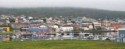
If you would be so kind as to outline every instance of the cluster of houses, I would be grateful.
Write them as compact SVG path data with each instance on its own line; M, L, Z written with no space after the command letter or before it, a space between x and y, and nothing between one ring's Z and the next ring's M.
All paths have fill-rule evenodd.
M118 28L124 28L125 26L125 22L123 19L119 19L111 20L113 19L109 20L111 19L98 19L88 18L84 16L82 17L71 18L61 17L63 16L55 17L35 17L22 15L18 16L10 15L0 15L0 32L14 32L14 34L18 35L22 34L20 35L24 34L22 35L32 34L33 37L33 34L35 39L38 37L35 36L38 36L40 38L42 38L44 35L46 38L52 37L51 40L54 36L55 38L53 39L62 39L60 38L64 37L72 39L81 39L85 40L82 38L88 38L86 37L82 37L85 36L89 36L88 39L94 38L92 39L98 39L93 37L98 37L99 40L101 34L101 37L111 37L109 36L115 37L119 34L116 32L120 29ZM93 32L95 33L88 32L90 31L97 31L97 33ZM12 27L9 29L7 29L7 27ZM100 32L98 34L98 31L102 31ZM97 36L92 36L94 35L99 35ZM47 37L46 36L46 35L50 35ZM13 31L12 29L13 27Z

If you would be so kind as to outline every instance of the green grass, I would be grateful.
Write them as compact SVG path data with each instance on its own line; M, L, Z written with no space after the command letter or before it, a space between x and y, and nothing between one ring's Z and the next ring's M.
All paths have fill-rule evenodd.
M0 49L125 49L125 44L123 43L118 43L110 41L86 41L72 40L74 41L68 40L61 40L63 41L59 40L52 41L48 41L44 40L46 41L42 40L44 41L30 41L16 42L0 42Z

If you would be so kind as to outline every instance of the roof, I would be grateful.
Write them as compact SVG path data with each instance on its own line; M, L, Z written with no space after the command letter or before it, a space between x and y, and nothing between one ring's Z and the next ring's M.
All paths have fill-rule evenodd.
M61 26L64 27L74 27L71 25L63 25L65 26Z
M120 28L117 30L125 30L125 28Z
M50 29L46 28L29 28L28 31L31 32L50 32Z

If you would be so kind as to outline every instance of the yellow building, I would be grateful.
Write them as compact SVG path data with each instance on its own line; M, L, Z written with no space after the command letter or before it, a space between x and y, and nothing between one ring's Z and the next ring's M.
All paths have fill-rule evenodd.
M0 27L0 29L7 31L5 32L10 32L10 27Z

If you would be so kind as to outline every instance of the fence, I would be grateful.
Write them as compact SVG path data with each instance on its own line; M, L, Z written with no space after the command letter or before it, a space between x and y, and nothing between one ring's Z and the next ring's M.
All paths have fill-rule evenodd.
M97 37L97 35L94 35L86 33L80 34L82 33L74 34L75 33L71 34L43 34L35 33L31 34L23 34L14 35L6 36L8 35L4 36L6 35L0 35L0 41L3 41L3 39L8 38L10 38L10 41L19 41L30 40L66 40L64 39L73 40L103 40L99 38L105 38L100 35ZM106 36L105 40L107 38ZM12 39L13 40L11 40L11 39Z

